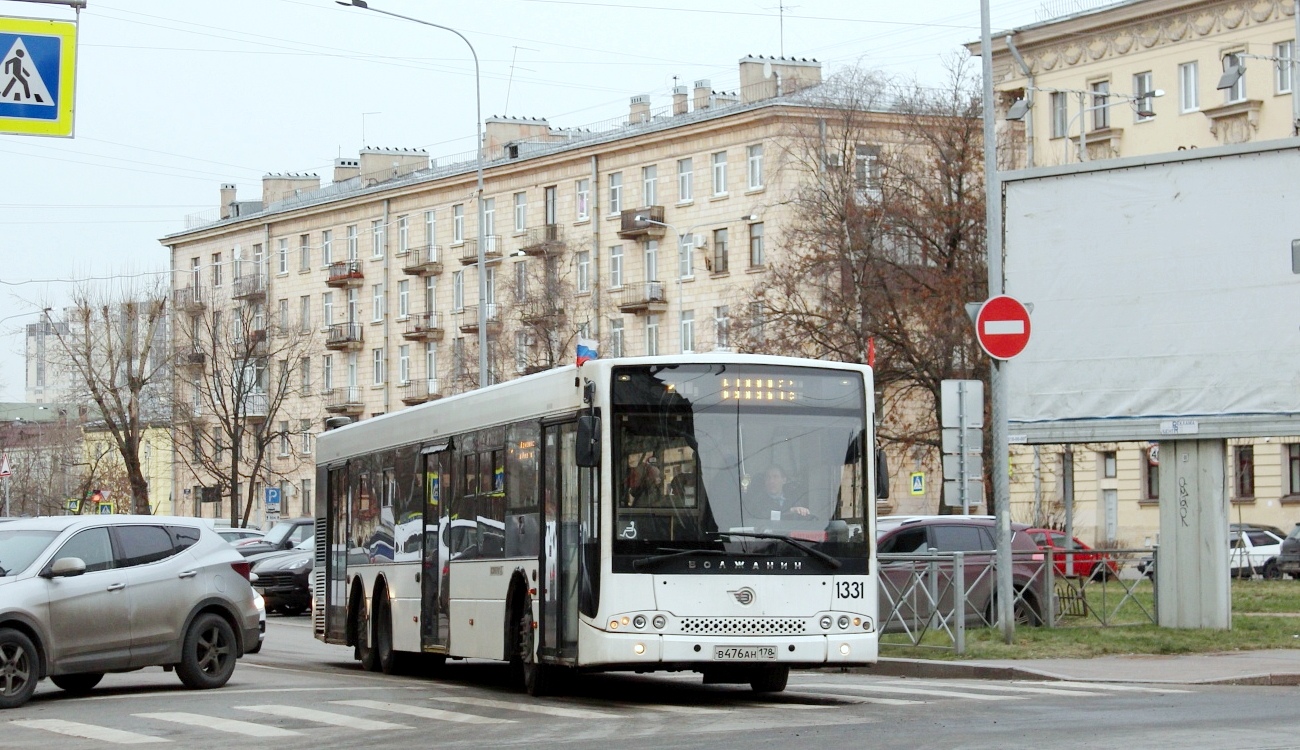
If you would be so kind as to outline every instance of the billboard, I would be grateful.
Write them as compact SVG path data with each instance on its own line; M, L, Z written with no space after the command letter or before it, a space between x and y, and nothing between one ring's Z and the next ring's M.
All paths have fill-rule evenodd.
M1235 437L1300 434L1300 177L1300 138L1010 173L1004 176L1006 293L1032 305L1033 338L1020 356L1005 365L1010 434L1037 443L1159 439L1166 436Z

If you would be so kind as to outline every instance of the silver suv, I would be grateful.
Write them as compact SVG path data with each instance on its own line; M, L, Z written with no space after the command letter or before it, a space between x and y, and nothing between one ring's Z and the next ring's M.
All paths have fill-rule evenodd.
M249 579L250 566L244 558L199 519L140 516L104 515L20 519L0 525L0 709L21 706L32 696L38 682L47 675L62 690L79 693L91 690L107 672L125 672L153 665L174 668L187 688L205 689L223 686L233 673L236 659L258 643L258 613Z

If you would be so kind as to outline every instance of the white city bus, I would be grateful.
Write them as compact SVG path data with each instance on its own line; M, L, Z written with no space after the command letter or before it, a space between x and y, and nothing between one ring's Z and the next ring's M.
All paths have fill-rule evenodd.
M318 487L314 630L325 642L350 645L365 668L393 672L423 653L426 666L448 658L487 658L514 663L530 693L539 694L567 672L693 670L712 683L749 683L756 691L782 691L792 666L865 664L877 660L877 584L873 553L877 474L885 471L874 447L872 373L865 365L713 352L701 355L587 361L410 408L323 433L317 443Z

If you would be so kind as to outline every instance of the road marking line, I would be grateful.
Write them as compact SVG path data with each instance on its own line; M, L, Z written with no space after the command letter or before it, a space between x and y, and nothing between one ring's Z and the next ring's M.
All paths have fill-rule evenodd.
M514 720L487 717L470 714L457 713L443 710L381 701L361 700L349 700L345 701L331 701L332 704L347 705L438 720L465 723L485 724L496 723L514 723Z
M816 705L795 703L769 702L753 702L745 701L736 703L737 706L775 709L818 710L834 708L836 706L824 705Z
M1051 695L1096 696L1102 695L1101 693L1089 692L1079 689L1065 689L1050 687L1013 686L998 684L977 684L925 679L924 684L928 686L963 688L996 692L1013 692ZM1054 685L1058 683L1046 683Z
M584 709L567 708L550 705L530 703L520 703L488 699L445 696L430 696L433 700L480 707L484 707L548 715L570 718L591 719L617 719L628 718L621 715Z
M803 693L787 691L782 694L789 697L804 698L829 699L856 704L872 704L898 706L911 705L921 705L929 703L928 701L873 697L830 693Z
M186 712L133 713L133 716L196 726L218 731L255 737L278 737L299 736L299 732L248 722Z
M259 705L257 706L235 706L237 709L275 716L305 720L314 722L366 731L374 731L394 729L412 729L410 726L355 717L289 705Z
M428 688L417 687L356 686L343 687L257 688L222 688L221 695L276 693L316 692L335 691L347 691L354 692L368 690L424 690ZM193 698L192 691L178 688L169 692L150 693L150 699L169 698ZM88 700L99 701L138 698L138 694L132 694L92 696L77 700Z
M799 684L802 688L814 687L869 692L879 692L901 694L909 694L990 701L1023 700L1024 696L991 695L945 690L934 690L899 686L873 685Z
M698 715L726 713L725 709L699 707L695 706L668 705L664 704L648 704L621 702L612 705L618 708L633 710L637 709L687 715Z
M1098 690L1124 692L1182 693L1189 693L1194 691L1173 688L1145 687L1126 685L1106 684L1083 681L1052 681L1048 684L1067 687L1077 687ZM1034 682L1021 680L1016 683Z
M48 731L64 735L119 744L141 744L170 742L167 739L99 726L56 719L33 719L31 720L12 720L10 724Z

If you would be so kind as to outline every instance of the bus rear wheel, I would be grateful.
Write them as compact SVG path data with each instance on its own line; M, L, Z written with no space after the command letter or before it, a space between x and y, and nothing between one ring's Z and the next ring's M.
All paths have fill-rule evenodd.
M523 686L529 695L540 696L548 694L551 689L551 671L549 667L537 661L535 645L536 633L535 622L529 605L525 602L521 608L517 620L518 624L517 637L518 651L516 657L522 676Z
M766 667L761 669L750 682L752 690L759 693L775 693L782 692L786 689L790 672L789 667Z
M358 597L356 604L352 609L354 644L354 656L360 663L363 670L368 671L378 671L378 663L371 639L371 623L368 608L364 606L364 598Z

